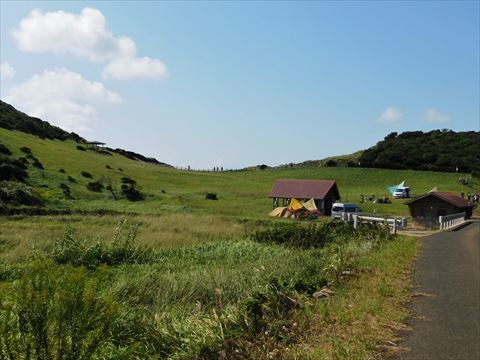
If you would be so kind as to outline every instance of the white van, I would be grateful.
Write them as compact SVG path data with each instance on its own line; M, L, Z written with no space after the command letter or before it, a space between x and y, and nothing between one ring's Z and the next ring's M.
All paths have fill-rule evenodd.
M361 212L361 210L356 204L348 203L334 203L332 207L331 215L332 219L341 219L342 217L342 213L344 212L353 213L357 213Z
M392 193L393 198L408 198L411 196L410 187L402 187L397 189Z

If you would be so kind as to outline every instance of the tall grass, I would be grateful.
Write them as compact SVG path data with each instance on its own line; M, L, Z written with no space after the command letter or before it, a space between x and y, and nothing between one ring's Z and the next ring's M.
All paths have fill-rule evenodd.
M347 229L330 229L331 240L320 247L299 244L270 241L232 240L178 248L150 249L137 245L135 227L124 222L119 225L113 241L96 244L80 241L69 229L51 252L43 255L37 253L36 259L28 263L3 265L0 269L1 288L0 309L0 326L0 355L7 357L13 352L28 358L125 358L185 358L248 357L261 344L290 343L298 337L294 324L295 313L313 305L312 294L325 285L332 286L338 283L344 270L354 268L362 257L393 238L377 229L370 228L346 235ZM309 229L310 233L326 232L332 225L318 224L319 229ZM305 231L305 227L300 224L296 225L297 232Z
M94 243L100 240L105 243L111 242L114 238L114 231L116 224L124 217L116 215L93 216L89 215L61 215L63 216L0 217L0 259L11 262L27 259L32 249L44 251L51 251L57 239L62 238L66 226L70 226L76 229L78 236ZM241 238L244 234L244 224L234 218L204 214L174 214L160 215L129 215L126 219L131 222L139 224L137 238L139 245L155 248L174 248L184 246L215 242L219 239L232 240Z

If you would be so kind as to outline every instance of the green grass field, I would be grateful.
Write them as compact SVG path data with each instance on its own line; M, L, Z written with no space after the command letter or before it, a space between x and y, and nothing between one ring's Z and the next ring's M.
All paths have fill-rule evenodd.
M276 169L217 172L192 172L173 169L131 160L117 154L110 156L97 153L93 151L78 151L75 143L71 141L46 140L24 133L0 129L0 141L8 146L16 156L25 155L18 150L25 145L32 149L33 155L41 161L46 170L40 170L30 167L30 181L41 193L47 201L48 207L60 209L93 210L108 210L144 214L181 213L202 213L260 219L264 219L271 209L271 200L267 197L276 178L333 179L337 181L342 200L346 202L358 202L360 195L388 196L386 186L393 185L405 180L412 190L413 194L422 194L436 186L442 191L465 192L473 192L479 189L479 180L475 179L469 186L460 185L457 179L465 174L354 168L308 167L301 167L289 169ZM82 170L92 174L95 180L103 176L112 179L113 184L119 189L121 177L128 176L136 180L147 197L145 201L135 203L124 200L114 201L111 194L105 190L101 193L90 192L85 186L90 180L81 176ZM376 212L389 215L407 215L408 211L402 200L398 199L391 204L363 204L362 209L367 212ZM59 186L61 182L70 186L74 200L66 200ZM213 192L218 194L219 201L205 200L205 192ZM73 176L79 183L69 183L66 176ZM64 168L65 173L58 172ZM106 165L112 168L107 170Z

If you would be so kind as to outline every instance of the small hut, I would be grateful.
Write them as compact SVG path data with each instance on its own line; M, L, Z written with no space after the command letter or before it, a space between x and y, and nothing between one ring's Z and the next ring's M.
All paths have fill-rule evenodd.
M313 199L318 210L325 215L330 215L333 203L340 199L340 195L335 180L310 180L288 179L276 179L269 197L272 198L273 208L281 206L287 206L292 198L300 200L308 200Z
M471 217L474 204L455 194L450 192L444 192L432 191L428 193L406 202L404 204L408 205L412 218L419 224L430 226L438 224L439 215L440 216L450 215L465 212L467 219Z
M107 144L102 142L96 141L89 141L91 142L86 142L87 147L91 149L94 149L98 150L104 148L106 145Z

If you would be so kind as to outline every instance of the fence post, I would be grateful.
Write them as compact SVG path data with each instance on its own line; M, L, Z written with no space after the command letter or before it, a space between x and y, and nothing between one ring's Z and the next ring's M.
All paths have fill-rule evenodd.
M396 218L393 218L393 234L396 234L396 230L397 222Z
M353 225L355 229L357 228L358 224L358 215L353 215L354 222Z
M439 216L440 231L441 230L443 230L443 216Z

